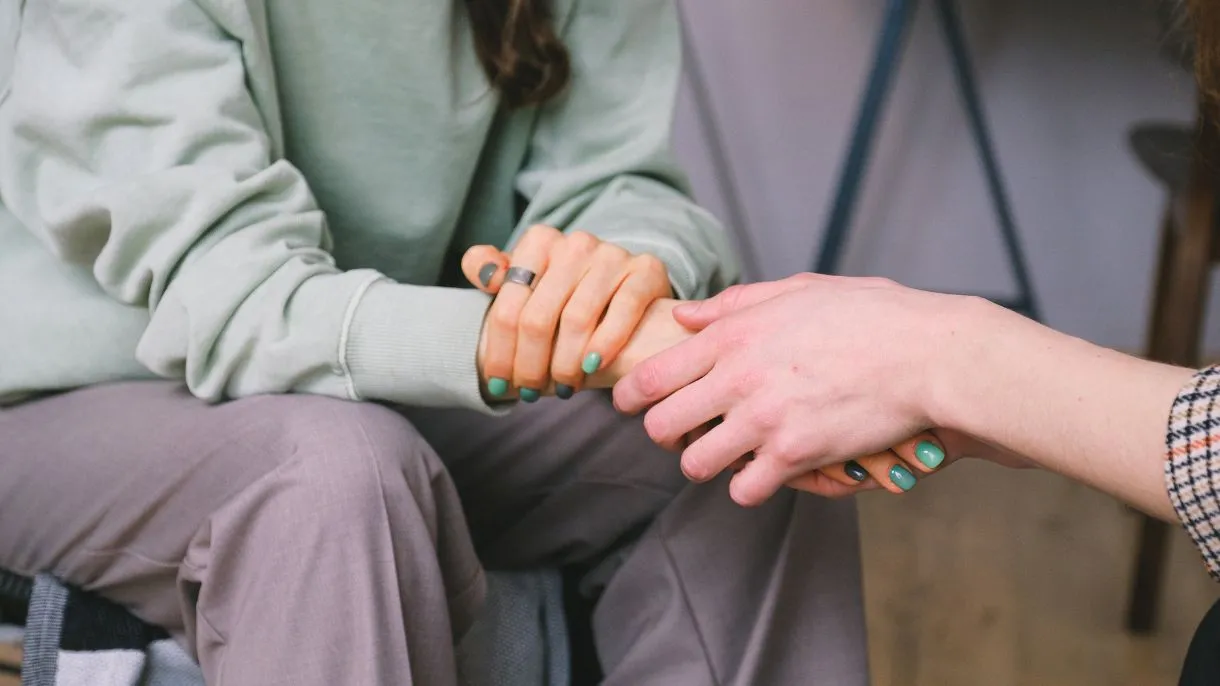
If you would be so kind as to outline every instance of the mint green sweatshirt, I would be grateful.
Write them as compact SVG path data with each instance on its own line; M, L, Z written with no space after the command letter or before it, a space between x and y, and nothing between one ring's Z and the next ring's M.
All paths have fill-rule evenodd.
M666 263L678 297L699 298L736 277L722 227L685 195L685 181L669 155L669 132L679 73L679 29L672 0L556 0L557 25L573 56L574 80L563 96L540 108L509 112L500 107L477 61L461 0L60 0L4 3L0 13L0 397L10 402L36 392L154 376L183 380L197 397L213 400L269 393L301 392L429 406L487 408L477 387L476 350L488 297L444 279L466 246L479 243L510 245L514 234L535 223L583 229L635 252L652 252Z

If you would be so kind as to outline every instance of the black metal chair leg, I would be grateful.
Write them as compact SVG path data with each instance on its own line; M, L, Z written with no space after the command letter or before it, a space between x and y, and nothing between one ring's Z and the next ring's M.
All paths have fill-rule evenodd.
M1018 288L1018 295L1015 301L1006 303L1010 308L1039 320L1039 312L1025 256L1018 237L1010 203L997 159L976 81L962 23L954 0L936 0L938 15L950 52L952 63L971 129L983 166L989 191L1010 265Z
M829 274L837 273L860 189L867 167L879 122L909 29L912 23L916 0L889 0L886 9L871 69L859 108L854 129L844 161L830 214L824 230L820 250L814 265L814 272Z

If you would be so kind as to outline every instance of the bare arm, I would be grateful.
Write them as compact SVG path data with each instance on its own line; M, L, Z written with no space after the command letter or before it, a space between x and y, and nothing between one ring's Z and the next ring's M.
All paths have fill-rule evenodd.
M680 322L702 332L636 367L615 389L616 405L627 413L648 410L645 424L654 440L667 444L713 418L724 417L724 423L684 450L683 469L695 481L707 480L750 451L756 458L734 478L731 493L743 505L759 504L790 480L817 469L888 449L923 430L947 427L993 447L1020 455L1040 466L1101 489L1159 517L1173 517L1164 482L1165 438L1171 405L1193 371L1138 360L1064 335L981 300L922 292L881 280L804 275L782 282L737 288L701 305L683 305L674 312Z
M955 333L939 353L931 421L937 425L952 428L1026 457L1042 467L1097 488L1157 517L1176 520L1165 488L1166 428L1172 402L1194 371L1141 360L1062 334L983 301L956 302Z

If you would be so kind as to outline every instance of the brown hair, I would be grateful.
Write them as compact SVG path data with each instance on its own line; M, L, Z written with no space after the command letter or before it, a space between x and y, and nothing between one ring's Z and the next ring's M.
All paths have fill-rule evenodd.
M540 104L560 93L568 83L571 71L568 51L556 33L548 0L465 0L474 36L475 50L493 87L500 92L503 101L510 109Z

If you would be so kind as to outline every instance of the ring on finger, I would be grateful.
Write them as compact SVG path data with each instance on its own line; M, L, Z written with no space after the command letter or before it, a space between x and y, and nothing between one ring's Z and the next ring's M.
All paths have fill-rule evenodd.
M531 289L537 277L536 272L523 267L513 266L507 270L504 283L514 283Z

